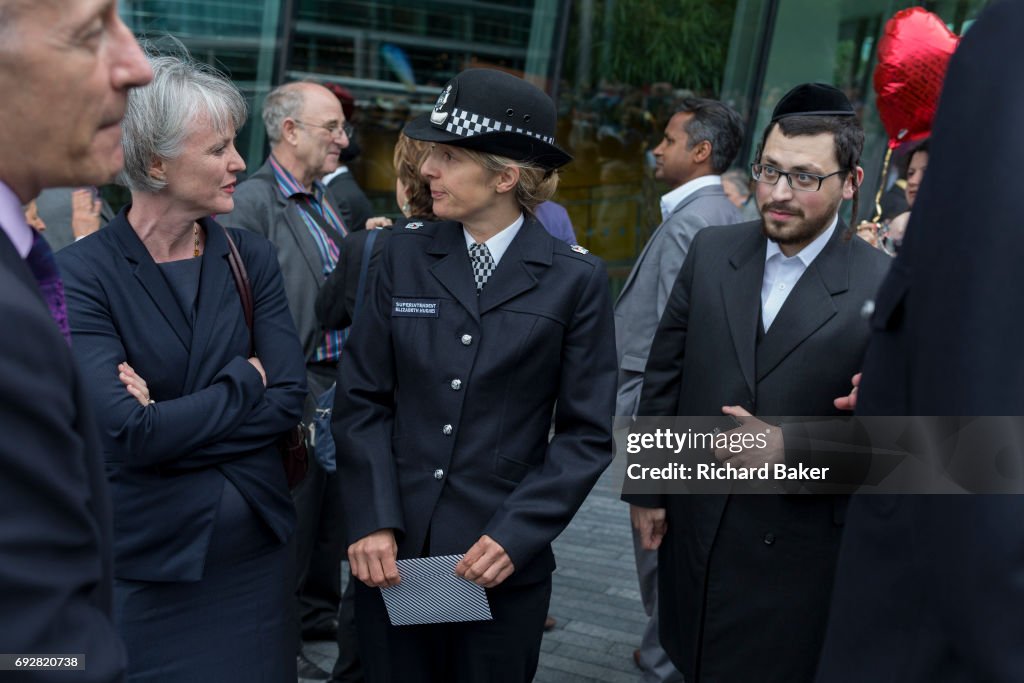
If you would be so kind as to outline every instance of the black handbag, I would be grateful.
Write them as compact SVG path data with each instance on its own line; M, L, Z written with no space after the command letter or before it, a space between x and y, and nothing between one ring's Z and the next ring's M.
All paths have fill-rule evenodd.
M300 423L280 436L276 443L281 454L289 488L294 489L306 476L309 466L309 461L304 426ZM249 355L253 356L255 351L253 332L254 302L251 284L242 259L235 244L226 228L224 232L229 248L228 262L240 297L245 318L250 334L250 344Z

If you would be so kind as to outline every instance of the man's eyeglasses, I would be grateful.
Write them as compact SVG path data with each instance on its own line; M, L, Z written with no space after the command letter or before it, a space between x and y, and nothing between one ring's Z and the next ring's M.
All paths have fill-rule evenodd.
M769 165L754 163L751 167L752 178L757 182L769 185L776 185L781 177L785 177L790 187L794 190L806 192L815 192L819 191L824 180L830 177L848 172L844 169L825 175L819 175L806 172L791 171L787 172Z
M301 121L297 119L292 119L298 124L306 126L320 128L325 130L333 137L343 133L347 138L351 138L354 133L354 128L350 123L346 122L340 124L334 120L325 124L319 124Z

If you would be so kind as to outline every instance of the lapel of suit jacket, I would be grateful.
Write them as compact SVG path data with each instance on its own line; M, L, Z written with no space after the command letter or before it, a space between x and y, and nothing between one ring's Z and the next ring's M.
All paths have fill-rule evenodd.
M319 250L301 213L302 211L293 199L284 196L279 188L273 167L268 158L257 174L270 184L279 212L283 217L307 265L319 284L323 281L323 263Z
M664 232L664 227L680 212L699 197L711 194L722 194L721 186L706 186L698 189L688 195L676 205L670 213L652 233L637 259L624 284L616 300L616 304L620 301L631 286L637 275L647 255Z
M760 293L764 270L764 257L767 239L761 234L758 223L749 223L749 233L729 257L729 267L723 275L721 284L724 307L738 362L752 398L756 396L755 387L755 369L757 326L759 319Z
M184 386L186 392L191 391L194 386L197 374L205 356L205 352L214 330L228 329L218 325L219 318L224 315L225 307L227 300L225 293L226 287L231 286L231 294L241 307L240 299L233 281L227 259L229 251L224 232L224 228L211 219L202 217L199 222L206 234L206 244L201 267L200 284L197 300L196 318L192 336L192 342Z
M192 336L191 327L174 295L155 262L127 220L126 215L131 205L129 203L105 229L112 234L123 255L132 265L135 276L186 349L190 348Z
M544 267L550 266L553 258L554 240L532 216L527 215L521 228L510 244L497 267L479 296L479 308L482 315L515 297L537 286L537 276L534 272L538 264Z
M467 310L476 321L480 322L479 304L475 283L462 229L460 224L455 222L446 222L439 227L430 246L426 249L429 254L440 258L429 267L430 272L455 299Z
M849 266L850 244L845 235L847 231L844 223L840 221L828 243L799 279L757 349L757 382L765 377L796 347L838 313L832 297L849 289Z

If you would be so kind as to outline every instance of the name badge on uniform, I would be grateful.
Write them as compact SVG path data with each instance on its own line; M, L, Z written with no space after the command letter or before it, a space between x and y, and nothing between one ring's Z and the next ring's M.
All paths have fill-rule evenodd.
M436 299L427 299L394 297L393 302L392 317L430 317L435 318L439 317L439 306L440 300Z

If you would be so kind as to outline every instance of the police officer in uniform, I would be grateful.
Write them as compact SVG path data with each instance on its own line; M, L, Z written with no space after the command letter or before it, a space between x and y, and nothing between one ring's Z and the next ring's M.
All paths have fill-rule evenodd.
M597 257L552 238L532 214L534 207L552 195L559 181L555 170L572 159L554 144L556 113L551 99L529 83L498 70L474 69L461 72L443 90L433 110L407 125L405 134L432 144L420 171L430 185L434 213L444 222L412 222L396 228L383 253L375 285L345 347L333 420L350 563L357 579L356 618L367 681L526 682L535 674L555 563L550 544L566 526L611 459L616 370L612 310L605 267ZM395 559L463 554L455 573L486 588L494 620L391 627L378 589L401 581ZM548 441L553 412L555 429Z

